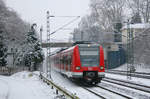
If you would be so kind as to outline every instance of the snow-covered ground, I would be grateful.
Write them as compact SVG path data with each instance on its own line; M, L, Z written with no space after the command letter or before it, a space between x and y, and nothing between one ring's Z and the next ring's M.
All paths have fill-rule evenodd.
M0 76L0 99L54 99L56 96L55 92L53 91L55 90L51 90L51 88L47 85L41 81L40 80L37 74L36 76L35 74L30 72L24 71L25 72L20 72L13 75L9 77L7 76Z
M15 74L11 76L0 76L0 99L54 99L57 95L55 94L55 90L53 90L46 84L42 82L39 78L39 72L33 72L35 73L25 71L24 72L20 72ZM79 85L71 81L67 78L63 76L59 73L55 71L51 71L52 81L59 86L63 87L64 88L72 93L77 95L79 98L84 99L99 99L99 97L98 97L84 89ZM129 81L126 76L117 75L113 74L106 73L106 77L115 78L132 82L134 82L139 84L148 85L149 87L150 81L149 79L139 78L132 77L131 81L130 79ZM106 93L106 92L99 89L99 93L102 95L106 95L107 97L108 98L110 99L113 98L108 96L112 96L116 98L118 97L117 95L113 95ZM92 89L96 87L91 88ZM111 88L114 89L114 87ZM121 90L120 88L119 90ZM128 90L127 88L126 90ZM131 92L132 94L132 91ZM128 95L128 92L127 93Z

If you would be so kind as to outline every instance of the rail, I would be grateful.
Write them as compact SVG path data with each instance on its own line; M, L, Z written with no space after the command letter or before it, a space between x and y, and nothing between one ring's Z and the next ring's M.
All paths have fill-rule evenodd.
M88 91L101 98L102 99L106 99L106 98L99 94L98 94L95 92L87 88L83 87L84 89Z
M106 78L102 80L108 82L112 83L123 86L127 87L141 91L145 92L150 93L150 86L143 85L130 82L129 82L122 80L115 79L106 77Z
M124 97L128 99L132 99L133 98L128 96L117 92L109 89L102 86L97 85L96 87L98 87L108 91L118 95Z

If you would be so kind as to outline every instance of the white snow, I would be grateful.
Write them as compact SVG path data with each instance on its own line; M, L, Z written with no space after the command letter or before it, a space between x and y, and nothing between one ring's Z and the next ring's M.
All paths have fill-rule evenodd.
M25 71L24 72L20 72L13 75L9 77L5 76L0 76L0 99L53 99L56 97L56 93L55 95L54 90L50 90L52 89L47 85L41 81L40 81L38 76L33 73Z

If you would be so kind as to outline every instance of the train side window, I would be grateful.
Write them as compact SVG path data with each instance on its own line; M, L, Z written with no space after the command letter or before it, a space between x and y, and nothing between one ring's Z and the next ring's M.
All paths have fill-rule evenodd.
M69 70L71 71L72 59L72 54L70 54L69 59Z
M68 56L67 59L67 65L70 66L70 56Z
M71 53L70 57L71 57L70 61L70 65L72 65L72 63L73 53Z
M63 56L63 64L66 65L66 56Z
M68 61L69 67L71 64L71 56L69 54Z

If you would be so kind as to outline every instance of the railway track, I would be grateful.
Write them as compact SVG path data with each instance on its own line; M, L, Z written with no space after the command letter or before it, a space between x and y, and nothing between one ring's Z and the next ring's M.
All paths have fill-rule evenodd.
M133 98L126 95L120 93L107 88L97 85L97 87L101 88L108 91L118 95L125 98L126 99L131 99Z
M134 84L136 83L129 82L122 80L115 79L106 77L107 78L103 79L103 81L112 83L123 86L127 87L141 91L145 92L150 94L150 86L143 85L139 84Z
M137 84L132 82L128 82L123 80L113 79L115 78L110 78L106 77L106 78L102 80L102 85L100 85L106 88L110 87L111 88L117 88L114 90L119 90L117 89L122 90L126 90L126 92L125 91L120 91L120 92L125 94L126 93L127 94L129 91L129 95L132 96L133 96L133 94L133 93L139 96L142 96L146 98L144 99L150 98L150 86L143 85L141 84ZM132 94L130 94L131 92Z
M135 72L130 74L132 75L130 76L134 77L143 78L150 79L150 73L145 73L139 72ZM117 74L122 75L127 75L127 71L113 70L109 70L105 72L108 73Z
M84 89L101 98L101 99L107 99L109 97L110 99L112 99L113 97L116 98L117 97L118 99L132 99L132 97L129 97L129 96L120 93L107 88L104 88L104 87L97 85L94 88L96 88L97 90L93 90L93 88L86 88L86 87L83 87ZM104 92L102 90L106 91L106 92ZM112 93L113 95L111 95ZM106 95L103 94L106 94ZM100 91L98 92L98 91ZM110 95L108 96L108 95ZM114 96L114 95L116 95ZM97 90L98 90L98 91ZM107 95L107 96L106 95Z
M105 97L99 94L94 91L91 90L91 89L84 87L82 87L86 90L99 97L102 99L107 99Z

